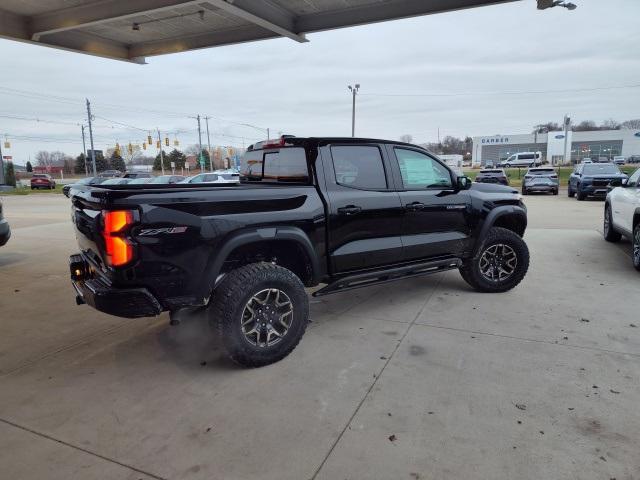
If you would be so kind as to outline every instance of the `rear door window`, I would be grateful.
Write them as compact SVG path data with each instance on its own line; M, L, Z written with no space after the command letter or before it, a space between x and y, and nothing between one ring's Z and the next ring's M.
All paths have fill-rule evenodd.
M384 169L382 156L380 150L377 146L361 146L345 145L343 146L331 146L331 152L335 173L336 182L341 185L353 188L378 190L387 188L386 174Z

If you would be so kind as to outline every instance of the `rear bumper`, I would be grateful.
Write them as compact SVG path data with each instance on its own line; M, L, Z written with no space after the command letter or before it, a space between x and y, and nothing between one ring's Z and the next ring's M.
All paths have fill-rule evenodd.
M525 185L525 189L532 192L552 192L558 190L558 185L546 184L535 184L531 185Z
M72 255L69 259L72 284L77 293L75 301L79 304L87 304L100 311L116 316L128 318L133 318L155 316L162 312L162 307L156 298L145 288L132 288L126 289L113 287L107 280L94 276L88 262L80 255Z
M6 219L2 219L1 221L0 219L0 246L2 246L6 244L10 238L11 234L11 231L8 223Z
M609 186L581 185L578 191L582 194L589 196L600 197L605 198L609 191Z

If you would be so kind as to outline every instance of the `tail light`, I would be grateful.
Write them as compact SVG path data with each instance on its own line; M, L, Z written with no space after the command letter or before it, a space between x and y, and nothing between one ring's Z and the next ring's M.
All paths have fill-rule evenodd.
M133 211L129 210L118 210L114 211L102 211L104 228L102 234L105 242L106 258L108 264L115 267L124 265L130 262L133 258L133 248L130 242L125 238L126 228L133 223L134 219Z

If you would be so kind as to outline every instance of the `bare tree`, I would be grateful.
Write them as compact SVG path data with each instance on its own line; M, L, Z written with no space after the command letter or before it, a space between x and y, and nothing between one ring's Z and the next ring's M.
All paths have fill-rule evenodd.
M605 130L619 130L620 128L620 124L615 120L611 118L606 120L602 123L602 129Z
M640 131L640 119L632 119L623 122L620 124L620 128L625 129L632 129L634 130L639 129Z
M405 134L400 137L400 141L401 141L405 143L411 143L413 142L413 138L412 135L408 134Z
M48 167L51 166L51 162L50 153L46 151L39 151L35 156L36 161L38 166L44 167Z
M574 131L594 131L599 130L599 127L597 126L595 121L591 120L584 120L579 123L578 124L573 126L572 129Z

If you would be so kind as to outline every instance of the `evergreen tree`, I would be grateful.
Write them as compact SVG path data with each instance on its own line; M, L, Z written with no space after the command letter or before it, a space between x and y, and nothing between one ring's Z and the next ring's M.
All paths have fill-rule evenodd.
M126 166L124 160L119 154L114 152L111 157L109 161L110 163L110 168L113 169L123 172L126 170Z
M29 172L33 172L33 168L31 162L29 161L27 161L26 166L26 171Z
M16 187L16 180L14 168L13 164L10 160L6 163L5 170L5 184L11 186Z
M74 170L76 174L82 174L86 172L85 167L85 158L84 153L82 153L76 157L75 166L74 165Z
M161 162L160 153L158 153L155 158L153 166L154 171L155 170L161 170ZM165 170L170 168L170 161L168 156L167 153L162 150L162 156L164 161L163 162Z
M170 163L174 161L175 167L176 169L180 169L184 167L186 162L186 155L176 149L173 149L169 154L169 167L170 169Z

